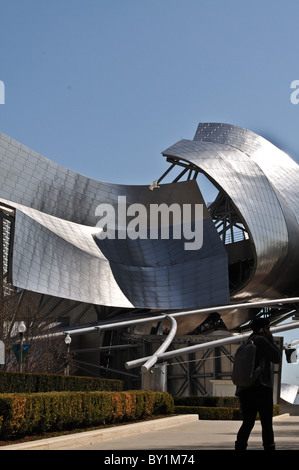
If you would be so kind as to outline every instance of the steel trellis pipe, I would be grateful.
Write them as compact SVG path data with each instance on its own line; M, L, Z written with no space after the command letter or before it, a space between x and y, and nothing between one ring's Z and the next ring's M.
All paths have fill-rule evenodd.
M203 343L163 353L158 355L157 360L164 360L170 358L175 357L197 351L203 349L211 348L226 344L235 343L244 340L250 336L253 332L247 332L234 335L230 337L208 342ZM290 323L272 328L271 329L272 334L274 334L292 329L299 328L299 321ZM129 369L137 367L145 361L151 358L149 357L146 357L125 363L125 368Z
M172 317L170 316L166 316L166 320L167 318L171 323L171 328L169 333L166 339L163 343L158 349L153 356L151 356L141 368L142 372L147 372L157 361L160 354L164 353L171 343L176 333L177 329L177 324L176 320Z

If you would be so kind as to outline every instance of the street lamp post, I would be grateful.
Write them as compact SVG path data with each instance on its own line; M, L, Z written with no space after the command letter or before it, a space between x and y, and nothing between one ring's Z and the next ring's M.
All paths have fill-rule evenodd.
M20 338L20 342L19 357L19 371L22 372L22 352L23 348L24 334L26 330L26 326L24 322L22 321L19 323L18 330Z
M69 334L67 334L65 338L65 343L67 346L67 365L65 371L65 375L69 375L70 368L69 365L69 361L70 345L72 340Z

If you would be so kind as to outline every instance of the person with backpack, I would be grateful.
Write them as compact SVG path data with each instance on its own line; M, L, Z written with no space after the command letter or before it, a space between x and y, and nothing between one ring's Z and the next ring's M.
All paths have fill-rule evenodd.
M270 328L270 323L268 319L264 318L257 318L252 321L251 326L253 332L248 339L248 342L252 342L256 347L255 362L255 369L257 376L254 383L247 386L241 385L237 385L236 394L239 398L241 411L243 416L243 422L237 434L235 445L235 450L244 451L246 450L249 437L255 423L257 412L259 412L262 429L262 439L264 450L275 450L274 434L272 421L273 413L273 364L278 364L281 360L281 352L279 348L275 343Z

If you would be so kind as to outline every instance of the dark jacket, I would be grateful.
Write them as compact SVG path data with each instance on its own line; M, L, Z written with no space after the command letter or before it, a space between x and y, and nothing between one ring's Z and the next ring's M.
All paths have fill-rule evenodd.
M265 337L255 333L253 333L247 340L252 340L257 347L255 365L256 367L261 366L262 368L262 372L256 383L249 388L256 387L262 385L268 387L273 388L273 364L278 364L281 360L281 352L279 348L276 343L271 341ZM249 387L237 387L236 394L237 395Z

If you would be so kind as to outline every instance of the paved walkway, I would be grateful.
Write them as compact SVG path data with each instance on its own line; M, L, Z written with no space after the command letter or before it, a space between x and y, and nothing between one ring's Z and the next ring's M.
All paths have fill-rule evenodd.
M240 426L241 421L234 421L198 420L198 415L180 415L174 417L161 419L145 422L113 427L108 429L92 431L31 442L0 447L0 450L90 450L113 451L127 451L131 450L140 451L164 450L169 451L184 451L188 453L193 451L208 450L233 450L236 434ZM274 418L274 431L277 450L299 450L299 416L291 416L287 413ZM250 437L248 450L262 450L261 439L261 427L259 422L257 421Z

